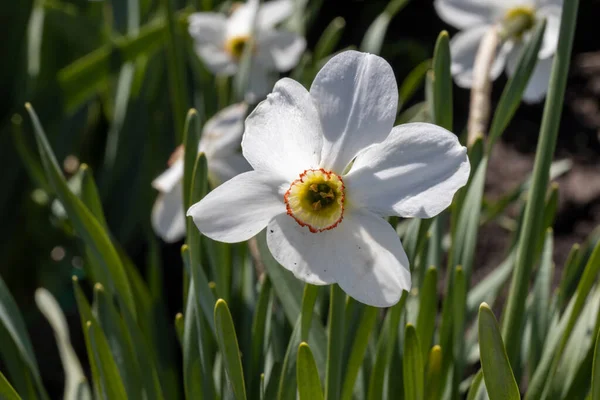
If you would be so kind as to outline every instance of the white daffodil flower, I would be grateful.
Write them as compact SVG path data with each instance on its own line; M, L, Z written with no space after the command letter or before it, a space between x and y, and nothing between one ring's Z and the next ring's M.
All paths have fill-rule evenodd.
M276 260L299 279L317 285L337 283L349 295L366 304L382 307L391 306L399 300L402 291L411 288L409 262L396 232L383 217L392 216L428 218L438 214L451 203L454 193L467 182L470 169L466 151L451 132L432 124L416 123L393 127L397 112L398 90L394 74L389 64L379 56L348 50L332 58L318 73L309 91L296 81L285 78L277 81L272 93L248 116L241 151L254 170L239 175L215 189L188 210L199 230L212 239L230 243L248 240L266 227L268 247Z
M263 97L270 91L274 82L270 75L274 72L285 72L296 66L306 46L304 38L292 32L275 29L276 25L289 18L294 8L292 0L279 0L269 1L259 5L259 0L250 0L246 3L235 7L230 15L209 12L195 13L189 17L189 32L195 43L196 52L211 72L224 75L234 75L237 71L241 57L247 44L251 44L253 53L249 80L248 101L254 101Z
M212 185L216 186L243 172L247 171L251 168L239 150L244 127L244 120L248 107L244 102L224 108L205 124L198 147L198 152L203 152L207 159L209 179ZM153 229L164 241L172 243L181 239L185 236L186 226L183 204L183 148L179 147L169 161L170 167L152 182L152 186L160 192L153 207L151 218Z
M518 58L524 43L530 38L532 29L539 20L546 19L547 23L542 46L538 55L538 61L522 99L527 102L540 102L544 97L547 90L553 58L557 48L559 30L562 7L562 0L435 0L435 7L439 16L447 23L462 31L451 39L452 73L458 86L470 89L473 79L473 65L479 45L484 35L492 26L500 24L519 24L520 29L500 46L489 76L493 80L499 77L504 68L511 77L515 72Z

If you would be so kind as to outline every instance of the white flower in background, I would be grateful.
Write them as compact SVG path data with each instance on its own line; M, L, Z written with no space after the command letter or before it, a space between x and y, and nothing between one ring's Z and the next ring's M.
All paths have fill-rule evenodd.
M306 46L304 38L292 32L276 29L275 26L290 17L294 6L292 0L279 0L269 1L259 5L259 0L249 0L248 2L235 7L229 17L223 14L210 12L194 13L189 18L189 32L195 42L196 51L209 70L216 74L232 75L237 72L240 60L246 45L251 42L253 54L249 80L249 102L261 98L270 91L274 82L270 75L274 72L285 72L296 66Z
M547 24L542 46L538 55L538 61L523 96L525 102L538 102L544 98L548 86L552 62L557 46L562 5L562 0L435 0L435 7L439 16L447 23L462 31L451 39L452 73L458 86L471 88L474 59L481 40L488 29L495 25L510 22L522 24L523 29L519 34L507 39L500 47L490 73L492 81L498 78L505 66L508 74L512 76L515 72L518 58L524 43L531 37L532 29L537 22L546 18Z
M250 166L240 152L240 143L244 128L244 121L248 107L245 103L239 103L228 107L219 112L205 124L198 147L198 151L206 155L208 167L209 180L215 187L241 173L249 170ZM160 192L155 202L152 212L151 221L155 232L166 242L176 242L185 236L186 226L185 215L183 205L183 148L179 147L175 152L169 162L170 167L152 182L152 186Z
M454 193L466 183L470 168L465 149L451 132L432 124L416 123L393 127L397 112L398 92L394 74L389 64L379 56L347 50L332 58L317 75L309 91L296 81L285 78L278 82L270 95L248 116L242 143L242 153L255 170L241 174L217 188L187 211L201 232L212 239L230 243L248 240L266 227L268 247L276 260L301 280L317 285L338 283L350 296L366 304L383 307L395 304L403 291L411 287L409 263L396 232L383 217L392 216L429 218L441 212L451 203Z

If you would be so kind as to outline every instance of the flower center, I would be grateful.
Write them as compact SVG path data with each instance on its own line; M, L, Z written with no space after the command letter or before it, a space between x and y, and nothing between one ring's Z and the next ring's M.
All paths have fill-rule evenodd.
M524 33L531 29L535 24L535 12L533 8L524 6L519 6L509 9L507 13L506 13L502 24L504 32L507 37L514 37L520 39Z
M302 226L306 226L314 233L335 228L343 219L345 192L342 178L336 174L322 169L311 169L303 172L296 180L292 182L284 197L287 213Z
M250 37L248 36L235 36L228 40L225 45L225 49L235 60L239 60L242 56L244 52L245 48L249 41Z

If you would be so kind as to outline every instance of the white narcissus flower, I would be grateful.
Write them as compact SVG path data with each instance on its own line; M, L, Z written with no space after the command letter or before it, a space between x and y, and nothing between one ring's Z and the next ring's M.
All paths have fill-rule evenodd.
M299 279L317 285L336 283L353 298L370 305L382 307L391 306L399 300L402 290L409 290L411 283L408 260L397 234L383 217L392 216L428 218L438 214L451 203L454 193L467 182L470 169L466 151L451 132L432 124L416 123L393 127L397 111L398 93L396 81L390 65L379 56L347 50L332 58L317 75L309 91L296 81L285 78L278 82L270 95L248 116L242 143L242 153L255 170L241 174L217 188L188 210L200 231L209 238L230 243L248 240L266 227L268 247L276 260Z
M194 40L197 53L211 72L228 76L236 73L246 44L252 43L252 63L250 71L248 100L253 101L264 96L271 90L274 80L271 80L270 73L287 71L296 66L306 46L305 39L297 34L288 31L275 29L276 25L288 18L291 14L294 6L292 0L272 0L259 5L259 0L249 0L248 2L235 7L230 15L209 12L195 13L189 17L189 32Z
M216 186L243 172L247 171L251 168L239 150L244 127L244 119L249 107L244 103L238 103L223 109L207 122L203 128L202 134L198 147L198 152L203 152L207 159L209 179L212 185ZM160 192L156 200L152 211L151 220L154 231L166 242L175 242L183 238L186 230L185 215L183 204L183 148L179 147L171 158L169 168L152 182L152 186Z
M545 18L547 23L542 45L538 55L538 61L523 96L525 102L540 102L544 97L547 90L553 58L557 48L560 21L562 10L562 0L435 0L435 7L439 16L447 23L462 31L451 39L452 73L458 86L468 88L472 87L474 59L480 43L486 31L494 25L501 24L519 19L524 29L517 35L506 40L500 47L490 73L490 78L494 80L499 77L503 69L511 76L515 73L518 58L524 43L530 38L532 29L537 22Z

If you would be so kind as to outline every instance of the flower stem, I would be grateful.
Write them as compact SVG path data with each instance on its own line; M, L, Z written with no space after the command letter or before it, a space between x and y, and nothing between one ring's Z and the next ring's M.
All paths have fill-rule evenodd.
M490 115L491 89L491 85L490 72L496 56L496 50L501 41L497 25L493 26L487 31L482 40L477 52L473 69L473 83L471 91L470 107L468 123L468 134L467 143L469 147L474 143L479 135L483 135L486 130Z

